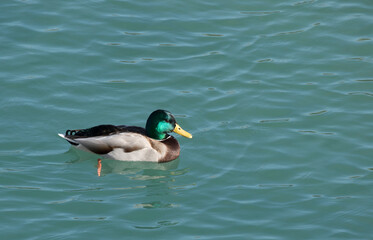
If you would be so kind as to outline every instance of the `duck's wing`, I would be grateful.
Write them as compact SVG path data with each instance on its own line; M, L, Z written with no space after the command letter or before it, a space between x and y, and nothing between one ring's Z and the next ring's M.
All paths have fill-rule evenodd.
M113 125L99 125L97 126L85 129L71 130L67 130L65 134L66 137L70 139L81 138L95 137L102 136L107 136L117 134L124 132L132 132L140 134L145 135L145 129L140 127L132 126L121 125L117 126Z

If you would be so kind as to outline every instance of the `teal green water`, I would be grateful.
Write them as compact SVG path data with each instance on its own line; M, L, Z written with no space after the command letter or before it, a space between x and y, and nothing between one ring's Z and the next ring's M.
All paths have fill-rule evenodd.
M373 161L373 67L373 5L369 0L347 1L290 0L246 1L134 1L98 0L76 1L9 0L1 2L0 31L0 94L0 205L0 239L259 239L373 239ZM178 137L182 150L179 160L165 164L133 163L103 161L103 177L96 176L97 156L73 150L57 133L106 123L144 126L149 113L158 108L166 109L174 113L180 125L193 134L193 139Z

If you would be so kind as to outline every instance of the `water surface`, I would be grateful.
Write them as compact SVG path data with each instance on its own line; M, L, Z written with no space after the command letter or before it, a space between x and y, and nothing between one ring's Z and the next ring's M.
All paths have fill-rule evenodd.
M373 104L372 39L373 7L369 1L235 1L114 1L109 0L69 1L22 0L2 2L1 31L0 145L1 235L6 239L123 239L234 239L372 239L372 208ZM149 113L160 108L173 112L182 127L193 134L193 139L178 137L182 150L180 159L166 164L136 163L104 161L102 178L96 175L97 156L70 149L67 143L58 137L57 133L106 123L144 126Z

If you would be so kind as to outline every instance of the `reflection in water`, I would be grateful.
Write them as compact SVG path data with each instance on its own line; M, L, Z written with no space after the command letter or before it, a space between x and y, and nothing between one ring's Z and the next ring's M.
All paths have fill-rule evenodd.
M158 229L162 227L174 226L175 225L179 224L179 222L165 221L160 221L158 222L157 222L155 226L134 226L135 228L140 229L150 230L154 229Z
M117 194L113 199L120 201L124 200L128 206L132 206L130 212L146 210L146 212L141 212L141 216L145 219L133 220L132 226L137 229L156 229L176 225L180 222L174 219L169 219L157 216L153 216L155 209L166 209L181 208L180 202L175 202L175 198L180 192L191 187L195 187L195 183L183 182L188 179L181 177L189 172L189 168L177 169L180 161L179 158L173 161L165 163L119 161L117 160L102 159L102 165L101 176L105 177L110 174L119 175L125 175L124 181L118 181L114 183L108 178L100 180L101 187L100 191L108 190ZM99 156L94 154L88 153L72 148L64 154L69 154L71 164L84 162L92 163L92 167L86 171L96 171L97 160ZM158 219L155 221L149 221L149 219ZM119 176L111 176L116 178Z
M154 201L156 202L152 202L137 204L134 206L137 208L150 208L148 209L153 208L172 208L177 207L177 205L170 203L166 203L159 201Z
M121 161L116 160L102 159L102 175L111 173L122 174L135 174L143 170L143 175L139 176L131 177L131 179L140 180L147 180L163 178L165 176L159 175L146 175L147 170L161 170L165 171L167 170L176 169L179 163L179 159L169 162L165 163L143 162Z

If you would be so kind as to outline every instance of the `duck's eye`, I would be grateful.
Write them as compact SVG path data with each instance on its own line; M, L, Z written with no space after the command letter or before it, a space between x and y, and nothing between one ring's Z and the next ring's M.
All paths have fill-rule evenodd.
M166 119L165 122L170 123L170 120Z

